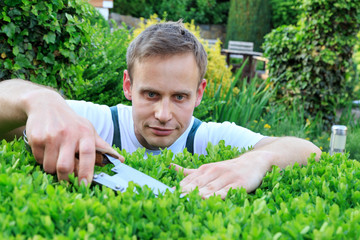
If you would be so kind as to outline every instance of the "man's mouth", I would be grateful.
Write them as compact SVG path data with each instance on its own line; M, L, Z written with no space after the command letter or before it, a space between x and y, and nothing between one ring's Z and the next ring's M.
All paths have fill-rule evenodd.
M175 130L174 128L170 128L156 127L149 127L151 131L154 135L161 136L167 136L171 134Z

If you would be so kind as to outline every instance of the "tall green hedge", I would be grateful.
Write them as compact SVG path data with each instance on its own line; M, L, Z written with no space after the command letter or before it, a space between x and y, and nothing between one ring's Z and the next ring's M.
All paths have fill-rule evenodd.
M219 0L130 0L114 0L114 7L111 11L124 15L130 15L136 17L142 17L149 19L151 15L156 14L162 19L177 21L181 18L186 22L190 22L194 20L196 24L226 24L229 6L229 1Z
M268 0L231 0L230 4L227 27L226 42L230 40L253 42L255 51L261 51L261 45L263 44L265 35L271 31L270 26L271 18L270 5Z
M86 52L86 48L91 42L88 32L91 27L90 20L93 16L94 12L92 7L79 0L37 1L4 0L0 2L1 11L0 18L0 51L1 55L0 62L0 79L21 78L30 80L38 83L52 86L57 88L65 86L69 83L76 73L76 66L79 62L81 58Z
M123 29L110 29L109 25L93 6L82 0L33 1L5 0L0 2L0 80L15 78L20 78L41 84L53 87L62 91L66 97L88 100L99 103L111 105L124 101L122 90L122 74L126 66L126 49L128 45L128 31Z
M324 152L319 163L311 157L307 166L301 167L297 164L282 170L275 168L265 176L259 189L252 193L248 193L243 189L232 190L224 200L215 196L203 200L196 190L181 199L179 190L156 197L147 187L137 189L136 194L131 187L127 192L117 194L106 187L92 186L88 188L77 185L77 180L72 175L70 183L57 181L56 177L45 173L30 154L25 151L23 141L15 141L8 143L3 140L0 144L0 239L7 239L173 239L360 239L360 163L349 159L345 155L330 156ZM208 147L209 156L192 156L187 152L175 155L166 149L160 156L150 156L145 162L143 158L144 150L139 150L131 155L124 153L127 164L169 185L179 187L179 181L184 178L172 168L168 168L170 161L192 168L197 167L204 163L218 161L236 156L240 152L225 146L223 142L218 145ZM109 167L97 168L96 171L109 171Z
M283 99L285 103L291 106L294 102L302 103L305 107L308 116L315 116L319 113L323 114L324 119L329 125L335 122L334 118L336 109L345 99L350 97L352 93L352 86L348 84L347 79L348 71L352 68L351 61L354 47L359 27L359 20L358 16L360 9L360 0L346 1L348 0L308 0L303 2L302 7L303 17L297 26L283 26L272 31L266 38L264 46L266 55L269 59L268 67L270 71L269 76L270 81L279 86L278 95L278 99Z

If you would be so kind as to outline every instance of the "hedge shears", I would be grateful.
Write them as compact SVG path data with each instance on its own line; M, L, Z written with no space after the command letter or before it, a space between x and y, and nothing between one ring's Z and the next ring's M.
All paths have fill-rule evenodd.
M128 188L129 182L133 182L137 184L142 187L146 185L151 189L157 197L160 194L164 193L168 190L174 193L174 190L168 186L161 182L123 163L117 159L115 155L103 149L97 148L96 151L96 156L95 165L103 167L108 164L112 163L115 167L111 169L115 174L111 176L103 172L98 173L94 174L93 179L93 183L106 186L116 191L124 192ZM27 151L32 152L26 134L25 129L23 133L23 137L26 147ZM78 170L78 153L75 156L75 174Z

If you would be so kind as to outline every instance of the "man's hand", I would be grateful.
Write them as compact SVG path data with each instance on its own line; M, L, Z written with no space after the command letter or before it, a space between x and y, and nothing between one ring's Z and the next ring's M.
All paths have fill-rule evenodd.
M320 157L322 151L312 143L303 139L292 137L266 137L259 141L254 147L254 149L246 153L235 159L202 165L199 169L191 169L183 168L175 164L175 170L179 171L183 170L186 177L181 181L180 185L185 193L189 192L197 187L199 188L199 193L205 198L215 194L225 198L230 188L236 189L241 187L245 188L247 192L253 192L261 183L263 178L267 172L271 170L271 167L275 165L281 168L292 165L296 162L302 165L307 164L307 160L313 152L317 161Z
M270 167L266 159L262 159L262 153L254 154L251 151L238 158L214 163L205 164L197 169L192 169L184 168L178 165L174 164L176 171L184 171L185 178L181 181L180 185L183 192L188 193L198 187L199 193L203 198L207 198L213 195L219 195L224 199L231 187L233 189L244 187L247 192L252 192L260 185L263 178Z
M52 174L57 174L59 180L68 180L68 175L76 170L75 165L78 165L78 172L75 172L79 179L86 184L91 182L93 176L95 160L95 155L96 149L101 149L101 152L107 153L117 157L120 161L124 162L124 158L118 153L107 143L102 139L98 135L90 122L72 112L72 110L58 108L58 112L49 112L47 117L42 114L43 119L51 119L50 121L46 121L30 116L26 125L28 141L32 149L33 154L37 162L43 165L45 171ZM79 160L74 157L77 152L79 156Z
M19 80L8 80L0 83L0 138L5 136L10 139L21 136L25 125L28 142L35 158L38 163L42 164L45 171L52 174L57 174L59 180L67 180L69 174L74 172L75 168L75 164L77 164L79 180L86 184L92 182L95 160L96 149L101 149L101 151L116 156L122 161L125 159L101 139L90 122L77 114L71 109L63 98L55 91L47 88L27 81ZM75 154L79 154L79 160L75 160Z

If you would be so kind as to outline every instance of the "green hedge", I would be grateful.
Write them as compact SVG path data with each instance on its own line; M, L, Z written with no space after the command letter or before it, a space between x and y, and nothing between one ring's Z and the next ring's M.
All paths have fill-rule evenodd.
M88 32L91 27L90 20L95 13L92 7L79 0L43 1L20 1L6 0L0 2L1 11L0 18L0 44L1 42L0 52L2 56L0 59L0 79L20 78L57 88L67 86L76 73L76 66L79 62L81 58L86 52L86 48L91 42Z
M264 44L265 54L269 59L269 79L278 86L278 99L282 99L290 106L296 103L300 103L304 105L308 116L315 116L320 113L323 115L325 121L328 125L335 122L335 112L337 107L351 97L352 93L352 85L347 81L349 72L352 68L351 61L357 33L359 28L360 0L349 1L343 0L330 0L328 1L318 0L303 1L302 8L303 17L297 26L283 26L274 30L267 36Z
M114 28L110 29L109 25L95 9L84 0L32 1L6 0L0 2L0 80L15 78L20 78L59 89L67 97L87 100L103 104L113 105L125 100L122 91L122 77L123 71L126 67L126 50L129 40L127 30Z
M44 173L41 168L24 149L24 143L20 141L7 142L2 141L0 148L0 212L1 232L0 238L5 239L183 239L359 239L360 215L360 162L350 160L344 155L336 155L332 157L324 153L319 163L310 158L307 166L303 167L296 165L282 170L275 168L265 176L260 188L249 194L243 189L230 192L225 200L215 197L203 200L196 191L181 199L178 189L173 194L168 192L156 198L148 188L137 188L137 195L130 189L124 193L116 194L111 190L97 186L87 188L76 184L77 180L72 177L72 183L63 182L59 183L54 176ZM158 156L151 156L145 161L142 156L144 152L140 150L130 155L123 152L126 157L126 163L170 185L176 186L183 177L167 167L171 161L190 167L197 167L203 163L216 161L233 157L239 154L237 150L226 147L222 144L208 147L209 156L192 156L186 152L175 156L167 149ZM111 166L96 170L109 171Z

